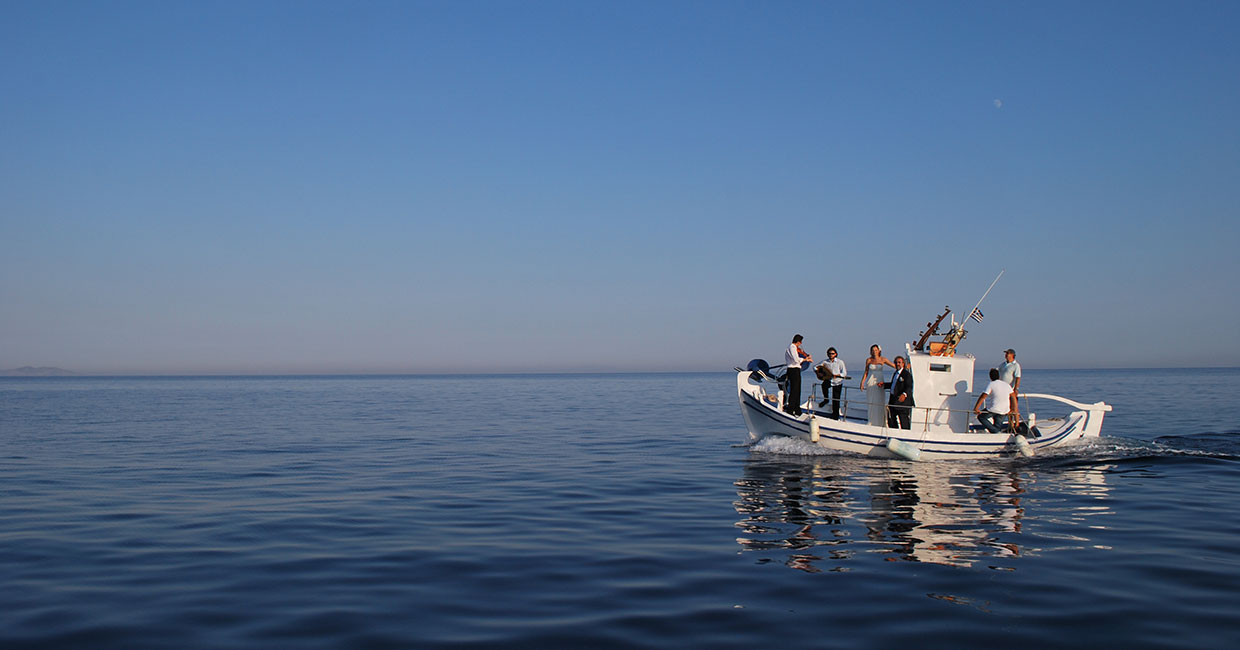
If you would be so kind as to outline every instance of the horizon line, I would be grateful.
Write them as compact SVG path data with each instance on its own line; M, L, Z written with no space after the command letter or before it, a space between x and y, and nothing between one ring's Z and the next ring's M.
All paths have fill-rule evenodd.
M336 371L288 372L237 372L233 371L215 372L79 372L54 368L63 374L16 374L13 369L0 370L0 378L19 379L96 378L144 378L165 377L169 378L214 377L387 377L511 376L532 375L573 375L730 374L736 370L525 370L491 371ZM1155 371L1178 370L1236 370L1239 366L1108 366L1104 367L1092 367L1022 368L1027 371L1129 371L1146 370Z

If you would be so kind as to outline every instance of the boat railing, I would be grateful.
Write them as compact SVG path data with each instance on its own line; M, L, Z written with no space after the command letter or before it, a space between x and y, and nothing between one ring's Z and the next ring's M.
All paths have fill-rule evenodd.
M1037 393L1019 393L1019 397L1047 399L1060 402L1079 409L1091 411L1101 411L1108 412L1112 411L1112 407L1104 402L1099 402L1092 404L1086 404L1054 395Z
M904 408L909 409L910 426L920 423L922 431L929 431L929 424L946 424L944 413L949 417L953 413L965 414L965 423L975 414L973 409L955 409L944 406L913 406ZM1018 397L1044 399L1060 402L1081 410L1109 412L1113 409L1110 405L1100 402L1093 404L1085 404L1054 395L1038 393L1018 393ZM847 419L849 411L848 386L843 386L840 399L840 411L843 418ZM824 384L811 383L809 398L812 404L817 404L816 389ZM890 421L892 405L884 404L883 426ZM860 403L862 411L868 411L869 404L867 400L853 400ZM824 400L828 400L825 407L831 407L831 400L824 389ZM922 418L913 417L919 411L923 414ZM1019 405L1015 415L1020 416ZM813 410L816 415L822 411ZM1030 411L1026 401L1026 411Z

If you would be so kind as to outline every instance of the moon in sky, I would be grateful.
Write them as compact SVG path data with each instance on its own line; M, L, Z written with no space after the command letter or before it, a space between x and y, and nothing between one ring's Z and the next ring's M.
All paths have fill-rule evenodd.
M1002 101L999 99L993 99L993 104L996 109L998 109L1002 107Z

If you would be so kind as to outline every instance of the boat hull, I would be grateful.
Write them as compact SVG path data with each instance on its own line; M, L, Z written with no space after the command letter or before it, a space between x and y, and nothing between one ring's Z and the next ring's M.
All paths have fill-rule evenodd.
M877 457L929 460L999 458L1032 455L1051 448L1078 443L1099 436L1103 414L1111 408L1106 404L1083 405L1050 395L1038 396L1083 407L1064 418L1050 421L1039 426L1041 437L1026 439L1028 445L1021 444L1016 434L1001 433L945 431L940 427L914 425L912 430L895 429L854 421L831 419L828 413L814 409L808 401L801 416L793 416L781 410L764 391L761 385L750 379L750 373L742 370L737 377L738 400L751 438L756 439L772 434L800 439L830 449Z

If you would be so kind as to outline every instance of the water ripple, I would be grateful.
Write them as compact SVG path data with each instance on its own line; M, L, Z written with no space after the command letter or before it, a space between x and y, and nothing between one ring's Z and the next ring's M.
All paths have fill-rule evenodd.
M746 448L730 375L318 378L151 378L0 381L0 583L0 645L11 647L165 648L534 647L696 648L953 646L1056 647L1071 645L1230 647L1240 633L1233 611L1240 520L1230 499L1206 498L1240 489L1236 432L1216 424L1231 417L1230 408L1190 427L1146 403L1152 385L1135 375L1048 374L1070 394L1098 391L1100 376L1117 391L1105 438L1087 447L1020 460L924 464L861 458L787 440L765 440ZM1176 377L1186 390L1216 391L1238 374ZM483 394L488 416L461 418L475 410Z

